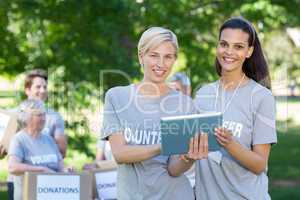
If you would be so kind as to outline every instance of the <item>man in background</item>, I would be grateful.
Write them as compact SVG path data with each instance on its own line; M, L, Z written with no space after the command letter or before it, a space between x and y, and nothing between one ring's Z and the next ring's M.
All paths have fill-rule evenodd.
M44 102L47 100L48 96L48 90L47 86L48 82L48 77L46 71L45 71L41 69L35 69L30 71L26 74L24 86L25 90L25 93L28 99L40 100ZM47 108L46 117L46 121L45 126L42 132L51 136L55 141L58 146L59 149L62 156L65 157L66 153L67 145L67 138L64 132L64 121L61 115L57 112L50 108Z
M185 73L177 72L169 79L169 83L170 87L171 87L176 90L180 91L184 94L190 96L191 96L191 83L190 79Z

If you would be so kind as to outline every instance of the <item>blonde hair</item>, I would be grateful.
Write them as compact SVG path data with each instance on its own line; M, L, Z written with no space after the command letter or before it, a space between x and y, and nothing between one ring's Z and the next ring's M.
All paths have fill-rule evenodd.
M145 55L150 48L156 47L163 42L170 41L172 44L175 48L176 52L175 51L176 57L179 48L177 38L175 34L170 30L162 27L151 27L144 32L141 37L138 44L138 56L142 56Z

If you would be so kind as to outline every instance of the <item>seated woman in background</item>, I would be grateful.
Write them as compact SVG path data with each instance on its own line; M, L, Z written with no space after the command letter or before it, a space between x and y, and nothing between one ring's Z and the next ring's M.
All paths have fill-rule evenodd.
M22 180L24 172L30 171L31 172L59 172L63 171L63 159L55 142L51 136L42 133L45 123L45 108L43 102L36 100L25 100L20 106L20 112L19 117L23 127L13 138L10 145L8 153L8 169L10 173L14 175L13 179L14 183L14 200L22 200Z

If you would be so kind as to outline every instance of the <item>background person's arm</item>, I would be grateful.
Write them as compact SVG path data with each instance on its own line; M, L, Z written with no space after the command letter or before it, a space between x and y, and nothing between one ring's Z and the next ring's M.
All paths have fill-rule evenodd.
M104 145L103 147L99 147L97 143L96 154L95 161L91 163L88 163L84 164L83 169L84 170L89 170L96 169L97 167L97 161L102 161L106 159L105 156L104 149Z
M106 160L105 159L104 150L102 149L97 148L96 153L96 161Z
M65 158L67 149L67 139L65 135L63 134L56 134L54 137L54 139L56 143L63 158Z
M126 141L123 135L119 133L117 133L109 136L109 140L114 158L118 164L129 163L141 162L142 161L147 160L155 156L160 154L161 148L160 149L160 144L150 145L127 145Z
M7 154L7 153L3 145L0 145L0 158L2 158L6 156Z
M67 137L65 133L65 128L64 121L61 115L58 112L54 114L53 117L55 121L54 124L55 124L53 132L54 138L55 141L63 158L65 158L67 151Z
M100 140L97 142L96 149L96 161L106 160L104 159L106 159L105 156L105 146L107 145L106 142L108 141L104 141Z

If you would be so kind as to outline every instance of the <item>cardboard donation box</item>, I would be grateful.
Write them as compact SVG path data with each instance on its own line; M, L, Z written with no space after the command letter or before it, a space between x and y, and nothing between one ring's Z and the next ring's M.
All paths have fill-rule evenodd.
M97 164L98 169L92 170L93 178L93 196L94 198L103 199L117 199L116 182L117 184L117 165L115 161L98 161Z
M9 147L10 142L12 138L17 131L18 127L17 115L15 114L10 113L6 111L0 110L0 150L3 151L3 150L7 152ZM0 153L1 155L1 151Z
M92 187L91 183L92 183L91 177L89 173L46 173L26 172L24 176L23 189L23 200L92 200Z

